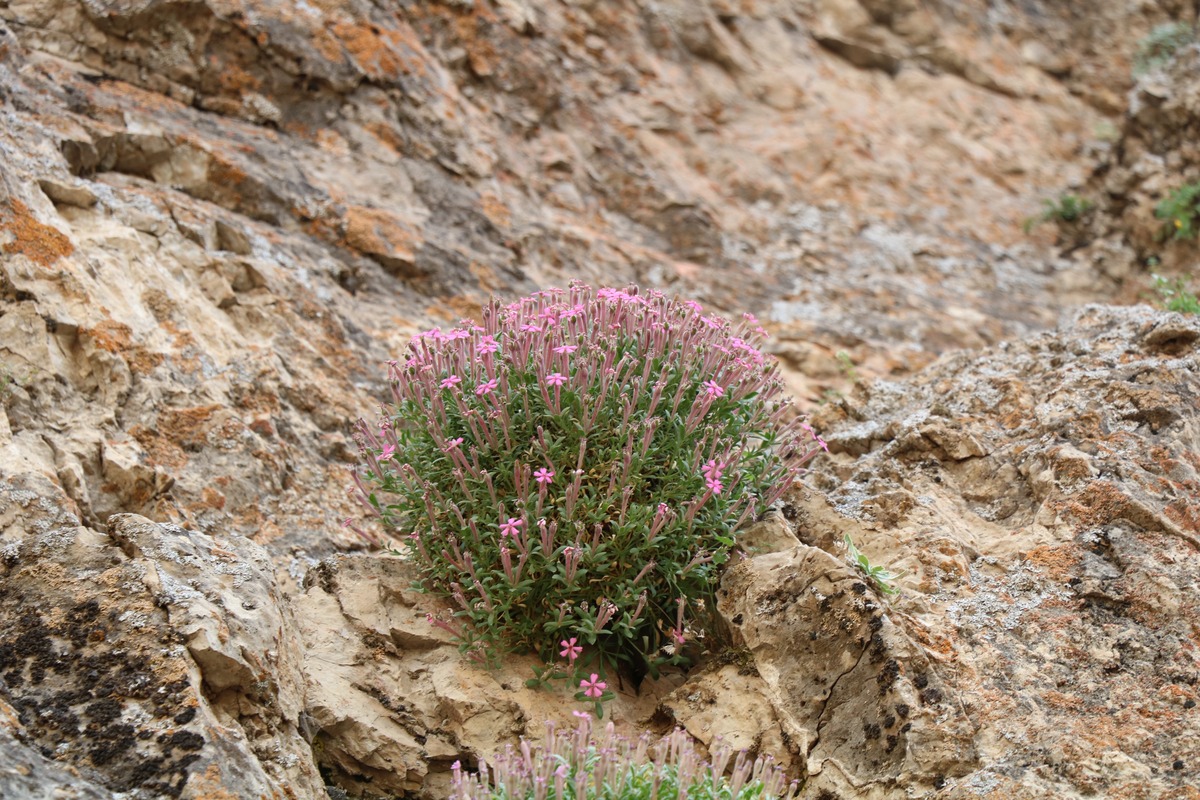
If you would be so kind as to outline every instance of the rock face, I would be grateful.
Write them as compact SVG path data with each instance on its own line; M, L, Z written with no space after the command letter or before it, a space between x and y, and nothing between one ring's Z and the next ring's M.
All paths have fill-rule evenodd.
M477 314L484 300L575 280L655 286L764 320L800 404L817 411L835 451L777 517L747 535L749 557L727 571L720 600L731 643L692 671L620 690L608 713L626 731L685 728L705 747L717 736L780 759L817 800L909 796L1196 797L1196 437L1195 322L1170 315L1089 308L1043 335L1076 302L1113 299L1154 236L1151 206L1175 176L1193 180L1194 52L1134 84L1129 68L1138 38L1169 18L1191 20L1179 3L952 3L903 0L595 0L401 3L210 0L8 0L0 8L0 797L207 797L445 796L448 772L577 709L566 690L526 690L531 664L516 658L495 673L464 662L448 637L429 625L406 562L346 552L364 546L340 526L356 510L346 493L352 419L371 413L385 393L383 368L415 331ZM1019 223L1066 183L1106 191L1074 261L1058 255L1045 232L1026 240ZM906 569L901 599L886 603L837 548L846 533L874 560ZM1096 132L1133 86L1132 105L1107 156ZM1162 258L1184 264L1190 251L1175 244Z
M896 603L946 682L937 692L974 726L980 768L953 782L955 797L995 791L1000 796L1192 797L1200 771L1200 725L1195 712L1200 666L1196 632L1200 539L1196 502L1198 459L1197 394L1200 390L1199 327L1195 319L1143 310L1089 307L1060 331L974 355L949 356L906 384L879 383L831 432L830 448L840 452L814 482L828 491L828 503L810 499L799 523L811 543L828 547L832 537L852 529L872 558L907 570L904 599Z
M1081 282L1100 276L1123 287L1122 296L1132 299L1147 288L1146 265L1167 275L1188 274L1194 263L1194 240L1178 237L1170 219L1156 214L1157 205L1182 187L1200 182L1200 156L1193 138L1184 132L1195 129L1200 112L1196 77L1200 54L1194 27L1181 23L1165 27L1180 47L1149 62L1130 92L1129 110L1118 127L1110 129L1111 140L1087 180L1071 187L1095 206L1081 220L1061 226L1060 241L1079 265L1074 281Z
M3 552L0 623L0 675L21 739L59 763L102 778L105 787L132 797L284 797L289 795L319 796L322 785L297 727L305 700L294 627L265 552L241 536L225 541L130 515L110 516L107 537L78 526L53 527L6 546ZM4 500L9 509L27 499L12 490Z

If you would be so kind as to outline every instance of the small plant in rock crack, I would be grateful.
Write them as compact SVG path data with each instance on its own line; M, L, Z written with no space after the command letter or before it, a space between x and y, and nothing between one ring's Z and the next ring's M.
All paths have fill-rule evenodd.
M1072 224L1078 221L1096 205L1091 200L1074 194L1064 194L1057 200L1047 199L1043 201L1044 209L1040 214L1027 218L1023 224L1023 230L1027 234L1040 224L1048 222L1055 222Z
M1189 279L1182 277L1177 277L1173 280L1157 275L1153 275L1154 283L1153 288L1166 310L1189 314L1200 314L1200 300L1189 288Z
M867 556L860 551L854 544L848 533L843 540L851 563L857 567L862 574L870 580L876 589L890 600L900 595L900 589L892 583L903 575L892 572L882 566L871 564Z
M450 800L790 800L799 788L797 781L790 781L769 756L750 760L744 751L737 753L718 739L711 748L711 761L701 760L686 733L679 729L652 745L647 734L633 742L616 734L611 723L598 733L593 731L585 713L577 729L558 731L548 723L544 740L534 744L523 739L518 747L509 746L490 761L480 761L478 773L467 773L457 761L452 766Z
M681 663L681 644L706 632L718 566L728 559L738 527L767 509L789 488L824 444L802 418L792 418L774 362L758 349L765 333L751 316L735 324L661 293L576 286L537 293L508 305L490 304L481 324L426 332L413 339L407 359L390 365L392 397L380 423L355 426L365 468L356 477L361 501L410 547L427 589L449 600L456 609L452 618L431 620L453 632L470 656L493 665L507 652L534 651L549 665L531 683L567 678L586 702L609 697L606 669L624 668L636 681L667 663Z
M1162 24L1156 27L1138 43L1134 58L1133 75L1138 76L1150 72L1169 63L1178 50L1196 41L1196 33L1191 25L1180 22Z
M1185 185L1175 190L1156 205L1155 216L1165 222L1159 234L1159 240L1171 239L1180 240L1196 238L1200 219L1200 182Z

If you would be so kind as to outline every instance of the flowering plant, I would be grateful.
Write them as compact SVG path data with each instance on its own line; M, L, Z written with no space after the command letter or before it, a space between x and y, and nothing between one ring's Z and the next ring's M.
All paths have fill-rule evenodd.
M801 418L790 419L775 364L757 348L765 333L751 316L735 325L662 293L575 287L545 291L504 306L494 302L484 312L482 325L466 322L451 331L430 330L414 338L406 361L390 364L392 400L378 426L360 420L355 432L366 468L356 475L361 501L407 542L423 572L424 586L455 603L454 618L432 620L456 633L464 649L486 662L507 651L534 650L548 663L560 657L586 700L605 698L605 667L624 666L637 677L674 658L689 635L704 630L703 602L713 596L716 567L727 560L737 527L765 510L791 486L823 443Z
M451 800L626 800L653 798L664 800L791 800L798 788L797 782L790 782L768 756L750 760L744 751L735 755L729 745L714 741L711 763L699 759L686 733L678 729L652 746L646 734L634 743L616 734L611 723L598 733L593 731L585 713L575 730L557 730L549 723L544 741L533 745L523 740L519 748L508 747L489 762L481 761L477 775L464 772L459 761L452 765ZM727 778L724 771L731 765L731 773Z

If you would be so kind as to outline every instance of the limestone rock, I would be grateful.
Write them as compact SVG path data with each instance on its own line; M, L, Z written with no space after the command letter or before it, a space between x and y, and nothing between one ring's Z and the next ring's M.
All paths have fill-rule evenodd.
M221 0L11 0L0 4L0 552L3 567L1 700L14 710L0 754L59 786L62 768L109 793L324 797L318 762L343 789L444 797L450 762L474 759L572 708L559 697L523 690L531 662L480 672L426 622L403 564L342 553L364 547L340 523L358 511L347 494L348 424L387 398L384 362L401 357L412 333L476 317L492 294L511 297L570 280L655 286L734 316L751 311L771 330L788 385L828 432L833 454L783 512L755 533L745 576L778 562L797 570L780 595L796 613L737 625L748 648L617 700L611 712L628 731L682 724L704 742L716 731L779 757L832 793L896 793L906 780L946 792L1133 793L1193 785L1189 617L1193 592L1192 322L1173 316L1091 311L1056 335L1035 338L1079 302L1126 297L1156 232L1153 204L1195 167L1193 57L1136 85L1129 122L1094 184L1113 199L1095 218L1118 226L1070 263L1047 234L1019 229L1043 198L1085 183L1111 115L1122 112L1137 40L1168 16L1170 4L1104 3L920 3L910 0L376 3ZM875 561L907 572L893 606L854 592L854 573L828 558L846 533ZM879 674L869 655L832 691L802 681L840 675L877 618L901 698L843 694ZM846 621L819 652L788 637L825 631L802 587L818 586ZM824 721L798 711L798 691L830 692ZM890 726L882 702L911 705L914 727ZM729 603L744 603L760 589L733 574ZM980 360L961 354L911 377L952 350L992 348ZM1165 249L1167 263L1187 264L1187 244ZM929 685L946 701L919 705Z
M877 425L867 451L825 463L814 483L828 488L830 504L807 500L793 511L802 540L816 543L849 532L873 562L903 573L900 596L886 613L897 629L921 646L915 662L947 706L922 738L929 745L927 733L966 730L979 760L970 773L943 771L950 748L929 760L954 797L969 797L981 787L1015 796L1052 797L1066 793L1166 797L1193 783L1200 745L1192 709L1200 664L1190 644L1195 595L1200 537L1192 487L1196 479L1197 409L1193 399L1200 383L1194 319L1138 308L1087 307L1057 331L969 356L946 357L906 384L873 387L871 398L852 406L852 413ZM962 430L989 430L987 451L962 462L951 450L932 450L903 433L929 408L938 408ZM839 666L811 672L787 671L792 680L822 681ZM808 572L780 565L780 577L802 584ZM762 624L750 611L777 607L764 602L742 613L749 630ZM763 560L758 557L729 574L727 584ZM759 593L779 579L746 581ZM834 585L816 585L821 597L838 597ZM845 617L860 626L862 612ZM905 667L903 681L918 678ZM804 695L821 697L819 685Z
M56 527L6 545L2 555L0 671L16 734L56 763L52 768L34 759L31 770L79 769L100 785L130 797L207 798L224 791L235 796L271 796L282 783L309 797L323 796L322 784L297 727L304 700L293 632L266 554L245 539L223 540L130 515L110 516L108 537L83 527Z
M864 578L819 549L798 545L792 551L755 556L729 570L722 581L720 610L741 642L749 649L781 721L781 729L807 759L806 791L863 794L934 787L948 776L964 776L976 766L971 721L957 703L941 674L942 668L893 620L888 608Z
M354 556L328 560L309 573L304 594L293 604L304 648L308 714L320 765L331 770L340 785L358 790L385 791L432 799L447 795L452 762L473 763L525 735L540 736L547 721L573 728L572 711L587 710L572 699L574 688L557 685L542 691L524 686L538 662L530 657L510 656L498 670L488 670L463 656L447 632L430 624L426 615L440 609L433 598L412 591L416 573L409 562L397 558ZM637 694L629 686L619 691L605 714L627 730L652 718L657 702L681 680L677 675L657 682L645 681Z
M19 728L16 722L16 712L6 703L0 700L0 794L12 800L38 800L50 796L67 800L105 800L111 797L111 793L83 777L78 771L66 768L44 757L38 752L19 741L13 734Z

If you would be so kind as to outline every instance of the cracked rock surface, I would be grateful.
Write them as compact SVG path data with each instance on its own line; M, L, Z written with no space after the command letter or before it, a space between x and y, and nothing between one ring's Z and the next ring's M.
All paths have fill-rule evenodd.
M1128 69L1139 38L1167 19L1194 20L1187 4L862 0L605 0L374 3L363 0L0 0L0 797L123 797L445 797L449 772L578 709L567 694L526 690L531 664L517 658L494 674L470 665L435 627L403 561L366 555L345 528L351 421L374 413L386 390L383 367L417 331L474 316L486 300L579 280L655 287L763 321L801 408L814 411L834 450L782 510L747 536L747 559L728 570L720 601L732 645L690 671L619 691L608 716L627 733L685 727L704 748L718 735L781 761L813 800L898 797L1197 798L1197 423L1194 320L1143 309L1074 308L1086 301L1134 300L1155 231L1150 209L1173 175L1194 180L1194 53L1135 83ZM1078 186L1108 193L1094 220L1097 243L1042 227L1025 237L1020 226L1044 198ZM902 571L900 599L887 603L837 547L847 533L874 562ZM1190 264L1186 242L1164 250L1165 264Z

